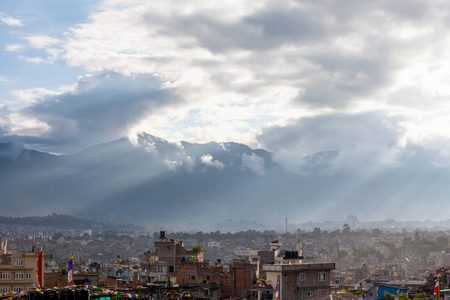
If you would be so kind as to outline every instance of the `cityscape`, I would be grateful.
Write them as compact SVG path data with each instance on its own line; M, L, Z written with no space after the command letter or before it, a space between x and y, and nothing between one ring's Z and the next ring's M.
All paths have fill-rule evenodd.
M320 0L186 0L0 0L0 300L333 300L450 300L450 2L419 0Z
M31 290L39 290L39 285L60 294L66 291L87 290L91 295L115 297L119 291L123 297L133 298L140 297L154 299L276 299L277 295L281 299L327 299L335 297L342 299L384 299L390 295L421 299L434 297L435 279L439 278L441 292L444 296L449 287L450 266L450 231L442 227L427 230L391 226L369 229L359 227L365 224L354 216L348 216L341 228L325 229L320 228L289 230L287 226L282 230L214 232L152 231L134 226L102 223L96 223L92 229L69 228L61 229L56 227L60 221L71 216L54 214L44 218L17 218L13 221L24 225L8 225L3 219L0 228L2 239L2 260L0 264L2 298L18 297ZM42 282L38 283L36 262L42 252ZM73 221L82 223L84 219L74 219ZM84 220L88 227L91 220Z

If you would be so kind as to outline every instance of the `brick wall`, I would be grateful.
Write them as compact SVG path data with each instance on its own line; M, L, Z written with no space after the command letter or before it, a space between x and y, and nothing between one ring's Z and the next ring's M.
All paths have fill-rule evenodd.
M46 287L63 287L68 286L68 279L67 274L63 274L59 272L54 272L50 273L44 273L44 280Z

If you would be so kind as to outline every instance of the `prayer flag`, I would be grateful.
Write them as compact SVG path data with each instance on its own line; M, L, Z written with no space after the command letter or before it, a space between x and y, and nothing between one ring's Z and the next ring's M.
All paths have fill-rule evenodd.
M37 273L39 289L43 288L42 287L42 250L38 252L37 265Z
M69 285L73 285L74 284L73 275L73 257L72 255L69 259L68 264L68 283Z
M434 291L435 299L438 300L440 299L440 292L439 279L436 279L436 282Z
M276 295L274 296L276 296L276 300L279 300L280 298L280 281L277 281L276 291Z

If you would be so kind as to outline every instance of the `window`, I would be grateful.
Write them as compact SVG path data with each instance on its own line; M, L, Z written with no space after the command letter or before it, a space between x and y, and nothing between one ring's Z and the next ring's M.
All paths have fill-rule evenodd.
M13 287L13 291L17 293L19 293L23 291L24 291L24 286L22 285L16 285L14 286Z
M303 297L303 291L301 290L299 290L298 297L298 299L302 299Z
M23 266L24 264L24 259L22 258L14 258L14 266Z
M209 275L207 275L207 280L211 280L211 276Z
M10 286L0 286L0 294L7 293L9 293L11 291Z
M307 291L306 293L306 297L312 297L313 295L313 291Z
M305 281L305 273L300 273L299 276L299 280L301 281Z
M14 272L14 280L23 280L24 278L24 272L22 271L18 271L20 272Z
M11 265L12 261L11 254L2 254L1 257L0 262L1 260L1 265Z
M29 271L25 272L25 279L31 279L31 273L32 272Z
M325 272L319 272L318 275L318 281L322 281L322 282L327 280L327 273Z
M11 272L7 272L3 271L5 272L0 272L0 280L10 280L11 278Z

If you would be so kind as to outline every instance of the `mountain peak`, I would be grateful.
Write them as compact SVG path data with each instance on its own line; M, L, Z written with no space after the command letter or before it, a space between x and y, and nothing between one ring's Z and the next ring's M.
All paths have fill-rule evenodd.
M18 158L24 149L23 145L18 143L8 142L4 142L6 143L0 143L0 159L14 160Z

